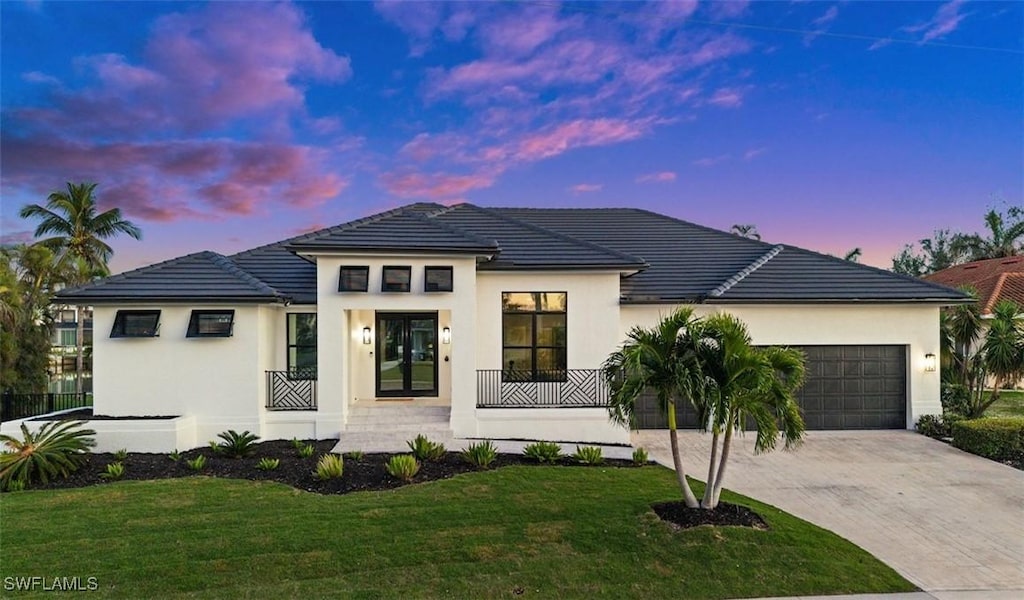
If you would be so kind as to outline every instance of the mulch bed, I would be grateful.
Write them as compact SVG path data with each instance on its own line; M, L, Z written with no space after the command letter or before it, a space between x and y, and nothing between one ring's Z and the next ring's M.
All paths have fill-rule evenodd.
M713 510L707 510L699 508L689 508L681 501L674 501L655 504L651 506L655 512L661 519L670 523L681 529L686 529L704 525L719 526L737 526L765 530L770 529L762 517L748 507L722 502Z
M30 419L32 421L82 420L161 420L174 419L179 417L172 415L156 415L134 416L123 416L93 415L92 408L84 408L73 411L52 415L46 415Z

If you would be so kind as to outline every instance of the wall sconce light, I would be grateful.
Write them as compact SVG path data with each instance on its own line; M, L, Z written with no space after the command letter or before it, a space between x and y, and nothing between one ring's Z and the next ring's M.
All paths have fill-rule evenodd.
M370 327L364 327L362 331L362 340L364 344L368 345L372 343L372 332Z
M924 359L925 359L924 366L924 370L928 372L934 372L937 368L937 364L936 355L932 353L926 353Z
M450 344L451 340L451 329L448 327L444 327L441 333L441 337L442 343L446 344Z

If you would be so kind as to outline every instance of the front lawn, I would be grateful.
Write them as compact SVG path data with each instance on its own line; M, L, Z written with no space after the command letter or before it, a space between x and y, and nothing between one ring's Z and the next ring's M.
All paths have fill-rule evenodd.
M97 577L100 597L217 597L514 598L664 597L713 598L911 591L914 587L887 566L844 539L769 506L726 492L722 499L748 505L763 516L771 530L706 527L676 532L655 516L649 505L679 496L670 471L659 467L627 468L513 467L388 491L333 495L307 493L276 483L205 478L113 483L78 489L16 492L0 495L0 577Z
M1017 416L1024 417L1024 391L1019 390L1009 391L1000 391L1000 399L987 409L984 416L995 417L1013 417Z

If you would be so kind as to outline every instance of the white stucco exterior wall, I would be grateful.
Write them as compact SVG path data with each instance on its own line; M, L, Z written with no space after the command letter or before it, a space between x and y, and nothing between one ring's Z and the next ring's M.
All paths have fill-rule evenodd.
M746 322L754 343L768 345L856 345L889 344L907 346L908 365L907 376L907 429L912 428L917 419L923 414L941 414L939 371L930 372L924 371L924 355L930 353L939 355L939 307L934 305L912 304L840 304L730 305L692 305L696 315L705 315L717 312L729 312ZM621 308L620 339L625 339L628 330L635 325L650 327L678 307L668 305L626 305Z

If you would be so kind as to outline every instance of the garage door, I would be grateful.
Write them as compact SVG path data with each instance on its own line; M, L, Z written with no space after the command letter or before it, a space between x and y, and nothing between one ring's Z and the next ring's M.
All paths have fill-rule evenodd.
M902 429L906 427L906 347L897 345L882 345L860 346L843 345L839 346L805 346L800 348L807 354L807 381L797 396L808 430L838 429ZM656 399L650 395L641 399L637 407L637 426L642 429L667 428L667 421L658 409ZM695 427L696 421L693 408L686 404L678 415L679 427Z

